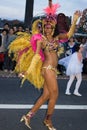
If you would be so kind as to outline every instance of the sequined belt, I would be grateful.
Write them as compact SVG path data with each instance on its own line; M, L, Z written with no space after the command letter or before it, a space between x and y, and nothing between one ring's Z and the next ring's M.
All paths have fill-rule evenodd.
M42 67L49 70L52 70L56 72L57 74L57 70L56 67L51 66L53 65L50 65Z

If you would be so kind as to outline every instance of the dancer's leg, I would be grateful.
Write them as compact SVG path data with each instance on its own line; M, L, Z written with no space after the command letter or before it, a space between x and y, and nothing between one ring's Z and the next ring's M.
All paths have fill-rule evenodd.
M30 120L34 115L43 103L49 99L49 91L48 91L46 83L44 85L43 92L42 96L39 98L33 107L27 114L22 116L21 121L24 121L26 126L29 128L31 128L30 125Z
M57 130L53 127L52 123L52 119L51 119L53 114L55 105L58 97L58 85L56 77L56 73L55 72L51 70L47 70L47 74L45 75L45 79L49 93L49 97L48 108L44 122L45 124L48 128L48 129L52 130L50 129L55 130Z
M32 107L31 112L36 113L37 111L40 107L40 106L44 104L44 102L48 100L49 98L49 92L45 81L43 89L43 93L40 98L36 101L35 105Z

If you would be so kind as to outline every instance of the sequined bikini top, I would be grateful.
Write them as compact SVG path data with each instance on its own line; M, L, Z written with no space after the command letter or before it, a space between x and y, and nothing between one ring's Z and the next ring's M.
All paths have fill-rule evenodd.
M46 44L43 49L43 51L55 52L53 51L57 52L58 50L58 44L57 40L54 39L54 40L50 42L46 40L47 43Z

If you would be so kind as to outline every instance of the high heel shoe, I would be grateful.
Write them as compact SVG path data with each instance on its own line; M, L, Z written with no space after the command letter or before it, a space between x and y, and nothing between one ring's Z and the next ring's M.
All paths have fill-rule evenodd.
M23 115L20 121L21 122L23 122L24 121L26 126L30 129L31 129L30 124L30 120L29 116L25 115Z
M44 124L48 129L49 130L56 130L56 128L54 128L50 122L49 124L47 120L44 120Z

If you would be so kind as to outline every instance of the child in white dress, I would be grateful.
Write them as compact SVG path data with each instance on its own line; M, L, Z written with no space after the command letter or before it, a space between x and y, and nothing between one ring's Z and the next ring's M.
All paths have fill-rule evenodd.
M82 96L78 91L82 80L82 76L83 62L82 64L83 56L82 58L83 45L81 44L82 45L76 44L75 47L75 51L72 55L67 57L60 60L59 63L60 64L64 65L66 68L66 75L70 77L68 82L67 85L66 91L65 94L67 95L71 95L70 90L72 84L76 76L77 81L75 87L74 93L73 94L77 96Z

